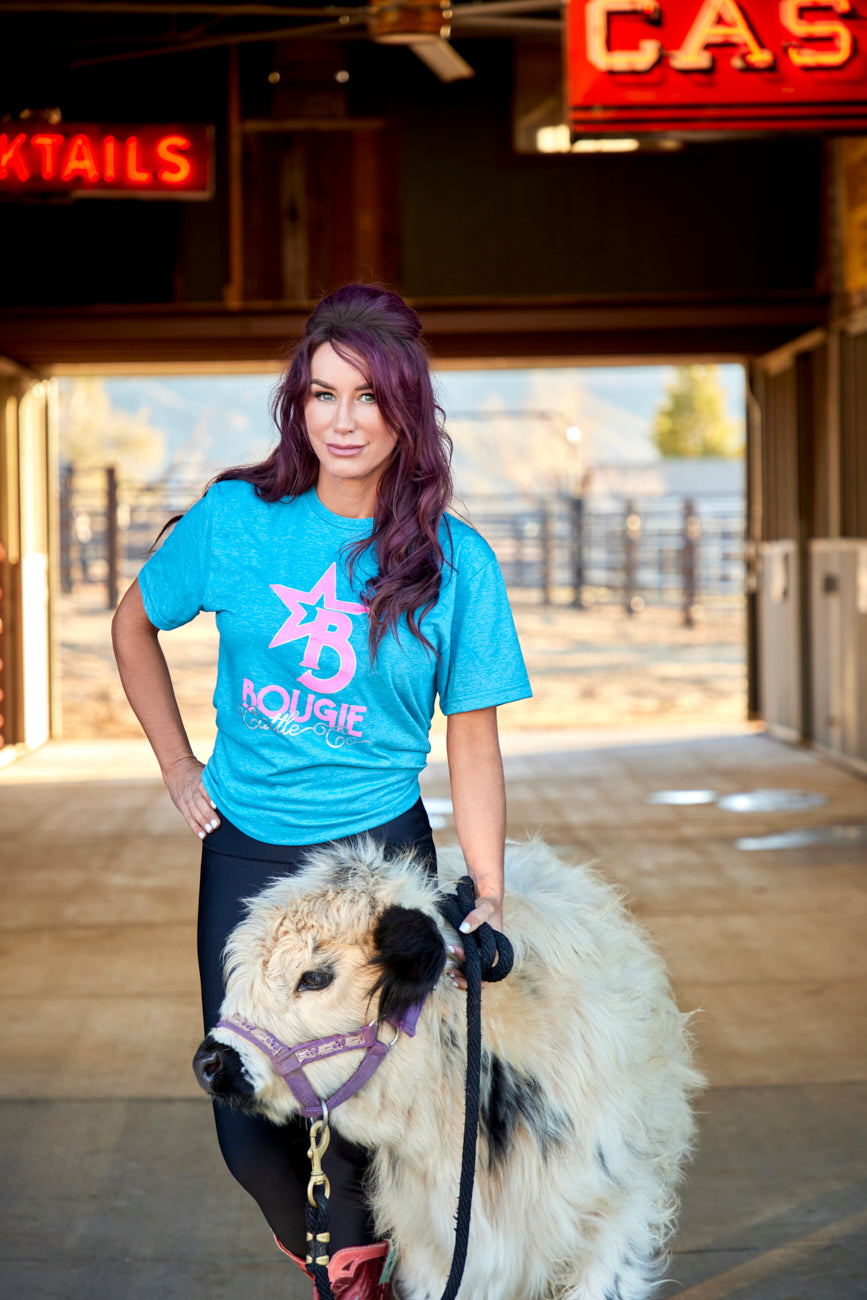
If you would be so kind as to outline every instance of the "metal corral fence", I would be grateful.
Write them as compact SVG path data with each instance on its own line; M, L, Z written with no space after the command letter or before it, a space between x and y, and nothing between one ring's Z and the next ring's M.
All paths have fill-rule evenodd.
M565 600L582 609L599 604L617 604L633 615L650 604L681 609L688 624L699 606L732 606L743 597L745 589L744 545L745 513L743 503L735 498L691 498L657 497L640 500L601 500L560 496L540 499L523 497L465 499L466 515L493 545L509 588L535 590L546 604Z
M681 609L688 624L699 606L733 606L744 594L744 505L737 498L653 498L603 501L558 495L541 497L511 496L463 498L455 512L478 528L495 550L509 589L531 593L542 603L570 603L580 609L598 604L621 605L628 614L638 614L647 604ZM183 512L201 494L201 483L178 479L147 486L119 479L113 468L77 473L67 465L61 479L61 586L68 594L80 583L103 583L108 607L115 607L119 591L135 576L167 518Z
M107 608L114 608L121 593L136 575L147 558L159 532L172 516L182 514L201 494L203 485L200 480L173 479L149 485L120 477L115 468L77 470L68 464L61 467L60 488L60 581L62 592L69 594L81 584L99 584L105 587Z

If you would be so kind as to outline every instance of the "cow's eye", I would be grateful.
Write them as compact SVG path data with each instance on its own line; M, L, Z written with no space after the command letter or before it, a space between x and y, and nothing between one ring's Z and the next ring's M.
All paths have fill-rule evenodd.
M321 990L329 986L334 981L334 972L329 966L317 969L305 971L300 978L295 990L300 992Z

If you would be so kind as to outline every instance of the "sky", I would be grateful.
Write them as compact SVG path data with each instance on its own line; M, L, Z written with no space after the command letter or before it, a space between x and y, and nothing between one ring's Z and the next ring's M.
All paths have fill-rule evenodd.
M438 371L434 383L455 444L454 468L458 488L465 492L558 487L590 464L645 463L658 458L649 438L654 412L663 400L672 369L664 366L627 366ZM260 375L155 376L106 379L112 405L135 414L146 410L148 423L164 431L167 456L161 471L205 480L222 468L263 458L275 441L268 403L278 378L273 373ZM739 365L718 367L731 419L742 422L744 406L744 371ZM581 428L580 441L567 441L566 428Z

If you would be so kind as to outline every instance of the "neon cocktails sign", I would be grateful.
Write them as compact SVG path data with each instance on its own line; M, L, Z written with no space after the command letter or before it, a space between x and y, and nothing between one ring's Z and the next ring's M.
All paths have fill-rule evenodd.
M789 130L867 128L867 10L859 0L827 0L570 0L568 18L568 86L573 128L581 132L762 129Z
M0 195L38 192L96 196L206 198L212 195L212 127L198 124L184 126L63 124L30 121L0 124Z

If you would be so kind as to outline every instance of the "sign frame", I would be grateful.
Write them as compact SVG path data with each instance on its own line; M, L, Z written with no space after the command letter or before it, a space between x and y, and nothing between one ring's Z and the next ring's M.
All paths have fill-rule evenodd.
M867 129L867 3L863 0L567 0L566 89L569 119L573 134L605 136L650 133L717 133L783 131L854 131Z

